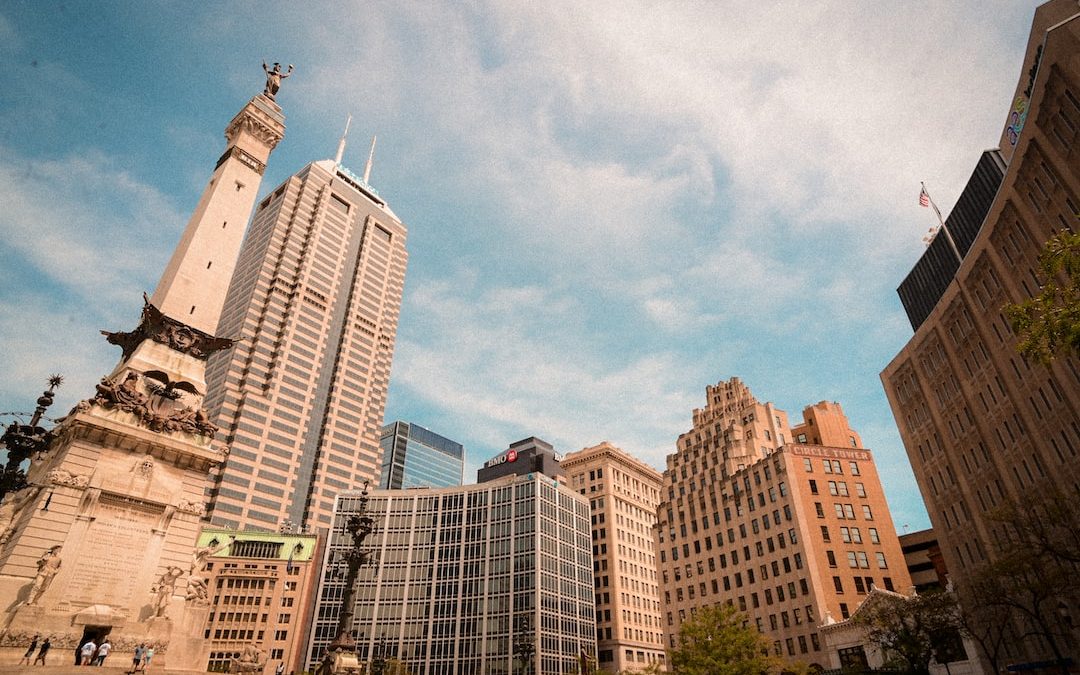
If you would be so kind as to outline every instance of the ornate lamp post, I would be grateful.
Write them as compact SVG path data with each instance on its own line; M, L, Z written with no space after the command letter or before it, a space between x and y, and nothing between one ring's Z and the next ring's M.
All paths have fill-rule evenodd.
M371 667L372 675L383 675L386 669L387 643L384 631L375 645Z
M521 675L529 675L535 650L535 637L533 633L531 622L528 617L523 616L519 618L514 643L514 654L522 663Z
M368 484L366 481L359 499L360 505L357 513L348 517L344 529L352 537L352 546L338 562L344 562L347 567L344 595L342 599L336 636L330 644L317 671L318 675L337 675L343 673L360 673L361 669L356 652L356 643L351 634L351 628L355 611L356 583L358 572L361 566L370 562L372 554L361 550L364 541L374 530L374 520L367 514L368 494Z
M21 463L36 453L45 452L52 438L52 433L38 426L46 410L53 402L55 389L63 383L63 376L53 374L48 381L48 388L37 400L37 406L28 425L14 422L7 427L0 439L7 452L7 461L0 476L0 500L9 493L16 492L26 487L26 474L20 467Z

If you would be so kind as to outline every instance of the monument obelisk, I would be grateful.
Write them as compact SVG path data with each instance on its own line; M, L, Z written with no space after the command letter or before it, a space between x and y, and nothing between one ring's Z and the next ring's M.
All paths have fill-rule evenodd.
M50 635L53 649L66 655L86 638L107 635L119 656L145 641L159 646L155 662L169 662L168 647L174 629L201 599L186 592L194 546L204 511L204 491L209 471L224 459L212 442L216 430L203 409L206 358L215 351L229 347L233 341L213 335L268 157L285 133L284 117L274 98L282 79L290 73L264 66L267 88L243 107L225 129L226 146L152 298L145 299L140 324L131 332L102 333L123 351L117 367L97 385L94 395L80 402L32 451L24 488L5 496L0 551L0 606L4 611L0 646L26 645L33 634Z

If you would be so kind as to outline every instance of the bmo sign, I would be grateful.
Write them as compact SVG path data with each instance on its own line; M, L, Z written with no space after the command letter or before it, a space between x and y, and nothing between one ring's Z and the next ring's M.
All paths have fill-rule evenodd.
M518 453L516 449L511 448L505 452L489 460L484 464L484 468L488 468L500 465L509 462L515 462L518 456Z

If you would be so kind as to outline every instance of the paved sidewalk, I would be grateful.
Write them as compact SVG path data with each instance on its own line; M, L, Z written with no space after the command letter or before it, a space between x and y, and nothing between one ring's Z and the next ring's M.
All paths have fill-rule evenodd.
M29 673L27 674L38 673L42 675L125 675L130 670L122 665L107 665L100 667L77 667L70 663L62 665L32 666L0 665L0 675ZM152 665L149 671L149 675L191 675L193 671L174 671L167 668L160 668Z

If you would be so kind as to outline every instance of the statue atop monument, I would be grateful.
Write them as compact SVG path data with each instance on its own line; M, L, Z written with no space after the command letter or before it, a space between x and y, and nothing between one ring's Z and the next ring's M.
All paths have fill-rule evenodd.
M275 100L275 96L279 90L282 80L290 76L294 69L293 65L289 64L287 72L282 72L280 63L275 62L270 69L264 61L262 65L266 76L266 82L263 94L271 100Z

